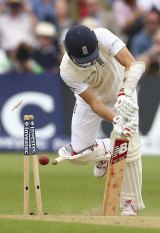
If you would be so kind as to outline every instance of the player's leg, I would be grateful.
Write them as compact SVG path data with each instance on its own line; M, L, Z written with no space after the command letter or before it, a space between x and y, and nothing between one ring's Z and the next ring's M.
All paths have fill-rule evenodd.
M143 201L141 191L142 193L142 170L141 149L141 143L140 138L138 133L134 135L134 137L130 139L130 143L129 144L127 160L125 172L123 182L121 197L121 204L123 208L122 213L122 215L137 215L139 210L145 208ZM134 100L136 104L137 102L137 96L136 91L133 96L133 102ZM137 114L137 123L139 122L138 113Z
M80 99L77 99L74 109L72 119L72 126L71 145L68 147L64 147L59 150L59 155L64 157L66 152L67 155L66 158L71 160L69 161L76 164L86 164L91 161L95 161L94 175L98 177L100 177L104 175L107 169L107 163L106 161L110 159L110 149L109 140L107 139L102 140L98 139L96 139L99 126L101 122L101 118L91 110L90 106ZM72 154L72 157L68 155Z
M121 195L121 199L122 215L137 215L138 211L138 210L145 208L144 205L141 193L142 189L142 171L141 150L141 144L138 132L129 140L129 145L127 159L126 165L123 182ZM133 99L136 104L137 102L137 98L136 91L133 96ZM137 124L138 122L138 112L137 114Z
M72 117L71 132L71 143L73 150L77 153L78 153L86 148L87 148L93 145L95 142L97 136L97 132L102 119L96 114L93 112L88 104L82 100L78 98L75 105Z
M141 151L141 146L140 139L138 134L135 134L133 138L130 139L126 165L123 182L121 195L122 215L137 215L139 210L145 208L144 205L141 193L142 189L142 172Z
M83 101L79 100L77 100L74 110L73 116L72 119L72 133L71 142L73 149L75 152L79 152L84 150L89 147L93 146L95 144L95 140L98 145L98 149L93 151L89 154L90 160L94 160L95 162L94 170L94 174L96 177L100 177L104 176L107 170L108 163L105 158L107 158L105 154L110 154L109 148L110 148L109 142L106 138L106 140L96 140L97 134L98 129L102 119L96 114L91 110L90 106Z

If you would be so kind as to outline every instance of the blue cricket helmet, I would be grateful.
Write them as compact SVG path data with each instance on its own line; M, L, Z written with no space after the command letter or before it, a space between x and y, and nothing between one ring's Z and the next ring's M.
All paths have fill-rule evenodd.
M83 25L78 25L71 27L66 34L64 42L64 44L66 51L71 59L76 63L78 64L82 64L90 62L96 59L98 59L97 58L99 54L98 41L96 36L94 32L87 27Z

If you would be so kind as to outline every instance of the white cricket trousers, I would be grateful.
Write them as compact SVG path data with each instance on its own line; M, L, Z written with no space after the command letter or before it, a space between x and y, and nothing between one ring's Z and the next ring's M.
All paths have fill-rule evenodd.
M76 98L76 102L74 108L72 117L71 134L71 144L75 152L79 152L90 146L94 144L97 137L98 130L100 126L102 119L100 116L93 112L89 105L81 98L79 96ZM114 112L115 110L114 105L116 101L116 99L114 102L110 102L107 106L111 108ZM133 96L133 99L136 104L137 102L137 96L136 91ZM137 123L138 121L138 113L137 115Z

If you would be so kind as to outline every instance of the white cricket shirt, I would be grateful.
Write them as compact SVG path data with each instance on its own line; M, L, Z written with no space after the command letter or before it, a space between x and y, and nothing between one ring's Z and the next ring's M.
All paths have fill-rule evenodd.
M104 28L98 28L94 30L98 40L99 52L99 57L94 65L90 67L86 68L82 68L73 63L66 52L64 55L60 67L60 74L63 80L71 89L76 95L84 92L88 87L91 88L96 97L105 103L112 101L116 98L122 84L124 76L124 71L125 69L114 57L122 48L126 46L120 39L108 30Z

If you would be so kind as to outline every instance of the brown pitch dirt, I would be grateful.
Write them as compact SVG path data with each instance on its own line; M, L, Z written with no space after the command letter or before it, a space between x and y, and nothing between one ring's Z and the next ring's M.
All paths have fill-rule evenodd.
M109 217L101 216L92 216L86 215L82 216L76 215L52 215L36 216L32 216L14 215L0 215L0 219L9 219L20 220L39 221L47 221L56 222L75 223L90 224L105 225L124 226L148 228L160 228L160 217L156 216L150 216L152 217L146 216L147 217L142 216L134 217L124 217L118 216L114 217L108 216Z

